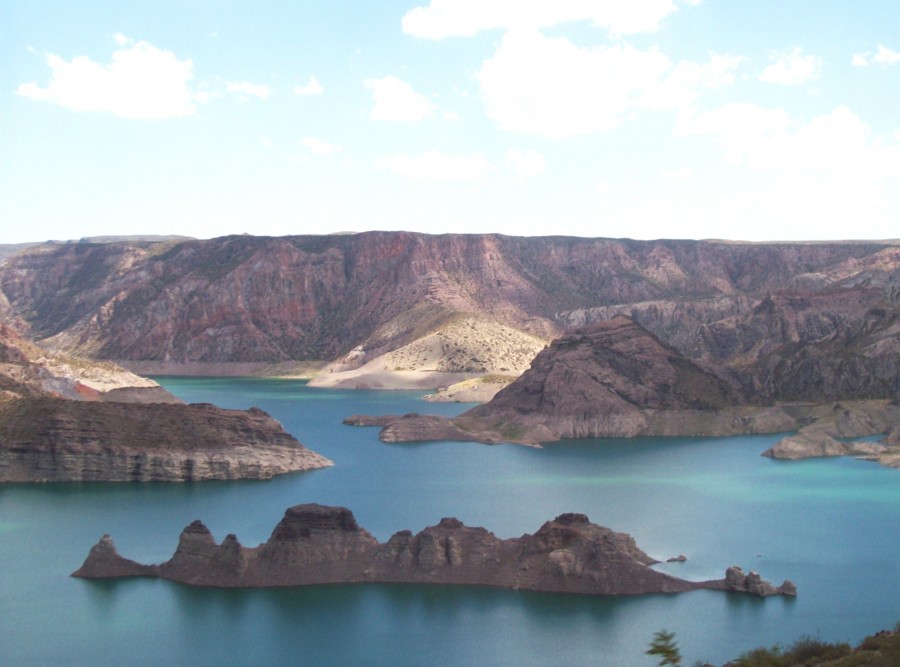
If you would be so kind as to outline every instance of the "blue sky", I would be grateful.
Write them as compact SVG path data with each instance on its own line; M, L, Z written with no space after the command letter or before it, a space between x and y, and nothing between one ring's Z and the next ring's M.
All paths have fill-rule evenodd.
M900 5L894 0L424 0L248 2L202 0L100 1L4 0L0 4L0 243L118 234L182 234L204 238L236 233L276 235L329 233L375 229L646 238L718 238L744 240L900 238Z

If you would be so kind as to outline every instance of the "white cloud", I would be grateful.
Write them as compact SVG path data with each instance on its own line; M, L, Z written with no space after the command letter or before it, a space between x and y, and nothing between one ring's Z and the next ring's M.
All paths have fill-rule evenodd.
M326 157L331 155L341 150L339 146L314 137L306 137L301 141L301 145L308 149L313 153L319 156Z
M429 151L418 156L398 155L381 158L376 163L376 167L416 180L447 181L466 181L484 184L493 167L480 152L469 155L449 155L435 151Z
M774 62L763 70L759 77L763 82L785 85L799 85L818 78L821 70L822 62L820 58L810 55L804 56L801 48L797 47L791 51L773 56Z
M248 82L227 82L226 87L226 91L230 93L239 94L244 99L248 96L256 97L263 100L268 99L271 94L271 89L268 85L262 84L255 84Z
M509 149L506 153L506 160L518 178L523 179L540 175L546 171L546 163L543 155L533 150Z
M837 107L831 113L818 116L803 124L793 119L782 109L771 110L748 104L731 104L712 111L698 114L678 129L680 133L713 136L729 162L762 170L785 172L829 173L849 177L866 174L874 178L900 178L900 146L885 143L871 136L871 131L858 116L844 106Z
M615 34L630 34L655 31L666 16L678 10L678 4L697 5L701 0L604 0L514 0L431 0L429 6L412 8L402 19L403 32L419 37L433 39L455 36L472 36L483 30L521 28L537 29L575 21L588 21Z
M436 105L424 96L414 91L410 84L394 76L388 76L381 79L370 79L365 81L365 86L373 91L373 98L375 105L370 115L373 120L400 121L417 121L433 117L437 109Z
M303 86L296 86L294 90L295 94L302 96L320 95L324 93L324 88L315 76L311 76L308 82Z
M895 51L886 47L883 45L879 45L876 53L872 60L875 62L881 64L893 64L900 63L900 52Z
M896 229L895 216L891 214L891 198L900 186L900 144L873 135L869 127L852 111L842 106L806 121L796 120L783 110L764 109L750 104L732 104L696 116L680 128L680 133L713 136L728 163L738 170L728 178L748 185L720 202L719 213L712 215L715 207L696 213L706 217L713 229L715 215L734 224L753 225L752 231L736 232L733 226L717 235L726 237L835 239L856 237L855 222L864 219L869 229ZM679 207L687 212L688 201L670 205L672 212Z
M744 59L743 57L724 54L711 54L709 62L704 64L690 61L682 61L673 66L662 80L646 89L640 99L642 106L653 109L684 109L690 107L701 91L713 89L733 84L736 78L735 72Z
M610 130L619 126L634 110L679 108L690 105L701 89L731 84L740 58L715 54L707 64L684 62L673 65L665 55L655 49L641 50L627 44L581 48L564 37L548 37L535 30L511 30L505 33L493 56L484 63L476 75L487 115L504 130L535 134L556 139Z
M51 70L51 78L47 86L42 88L35 82L21 84L17 90L18 94L34 100L48 101L73 111L99 111L130 119L158 119L192 115L196 113L195 102L199 100L188 85L193 76L191 60L179 60L172 52L160 49L144 41L135 42L118 33L113 39L123 48L113 53L111 62L105 65L95 62L84 56L77 56L69 62L54 54L45 54L46 61Z
M879 45L874 56L869 52L854 54L851 61L854 66L867 66L871 64L892 65L900 63L900 52L895 51L882 45Z

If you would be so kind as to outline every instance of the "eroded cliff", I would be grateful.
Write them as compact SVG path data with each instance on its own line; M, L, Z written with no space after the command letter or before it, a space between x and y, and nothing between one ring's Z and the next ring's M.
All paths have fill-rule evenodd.
M825 385L838 397L870 398L896 384L895 350L897 305L900 298L900 245L886 243L755 244L548 237L524 238L490 235L427 235L399 232L373 232L353 235L268 238L244 236L195 241L52 244L33 248L8 259L0 268L5 318L28 327L31 335L58 348L107 359L155 361L159 363L261 363L310 359L340 361L341 370L352 370L383 357L385 369L425 368L425 355L436 335L449 330L464 317L480 324L468 349L479 352L429 361L436 368L494 372L522 367L512 354L495 364L490 355L492 341L502 342L498 327L507 327L511 336L557 337L567 328L626 314L693 361L731 365L742 388L773 398L807 398ZM877 380L867 384L853 380L862 372Z
M224 410L208 404L186 405L151 381L138 377L110 363L98 363L52 353L23 339L12 329L0 324L0 482L135 481L194 481L220 479L265 479L277 474L332 465L329 460L309 450L282 429L279 423L261 410Z

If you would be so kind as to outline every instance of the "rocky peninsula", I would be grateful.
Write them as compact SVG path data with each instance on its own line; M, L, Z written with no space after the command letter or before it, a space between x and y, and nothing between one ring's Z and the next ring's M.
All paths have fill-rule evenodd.
M777 588L756 575L731 566L722 580L691 582L651 569L656 561L638 548L631 536L591 523L584 514L565 513L544 524L536 533L503 540L484 528L466 526L456 519L446 518L414 535L408 529L396 533L384 544L358 525L351 511L345 508L306 504L289 508L266 542L256 547L244 547L232 533L219 544L199 520L183 529L174 556L160 565L144 565L120 556L108 534L102 537L73 576L94 579L129 577L157 577L197 586L230 587L263 587L365 582L476 585L536 591L598 595L633 595L709 589L762 595L796 595L796 586L788 580Z
M565 334L535 356L530 369L503 388L488 402L453 418L416 414L380 416L355 415L347 418L345 424L381 427L380 439L387 442L450 440L533 445L567 438L657 436L724 436L754 433L800 432L780 442L765 455L788 459L850 454L862 456L896 467L900 450L889 437L882 444L847 440L887 433L900 424L900 403L888 398L829 403L777 400L752 388L762 383L762 370L751 376L746 368L688 358L630 318L616 314L612 319L580 327ZM828 374L817 364L822 383Z
M611 320L579 328L560 337L536 356L529 370L501 390L488 402L451 419L419 415L374 419L359 415L347 419L348 424L382 426L381 439L391 442L444 439L528 444L580 437L630 437L644 435L727 435L787 431L797 428L797 420L777 406L753 406L741 390L728 380L684 356L629 318L618 315Z
M266 479L281 473L331 466L331 461L299 444L277 421L261 410L225 410L206 403L187 405L150 380L132 374L108 362L98 363L50 352L24 339L8 326L0 325L0 482L139 481L190 481L240 479Z

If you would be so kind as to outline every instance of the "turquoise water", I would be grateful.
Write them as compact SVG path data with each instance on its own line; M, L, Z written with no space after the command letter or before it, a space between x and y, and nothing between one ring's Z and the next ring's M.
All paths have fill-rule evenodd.
M759 456L775 436L692 439L583 440L557 443L541 449L456 443L388 445L378 442L376 429L345 427L339 421L351 413L458 412L468 406L421 403L418 393L321 391L285 380L160 378L165 386L183 398L231 407L262 406L305 444L335 460L336 467L259 482L222 482L187 484L84 484L0 486L0 665L580 665L649 666L656 663L643 653L656 630L674 630L688 665L699 659L721 663L754 646L789 642L802 635L850 642L900 621L900 472L849 459L778 462ZM397 586L332 586L302 589L231 591L192 588L154 580L91 582L68 578L103 532L110 532L123 556L156 563L170 557L182 527L201 518L219 539L233 531L246 546L264 541L287 507L305 501L351 507L360 523L382 541L398 529L418 530L451 515L507 538L534 531L546 520L566 511L584 512L596 522L633 534L643 549L661 560L684 552L689 561L659 567L685 578L717 578L734 563L774 581L793 578L800 590L798 599L759 599L709 592L634 598L591 598L472 588Z

